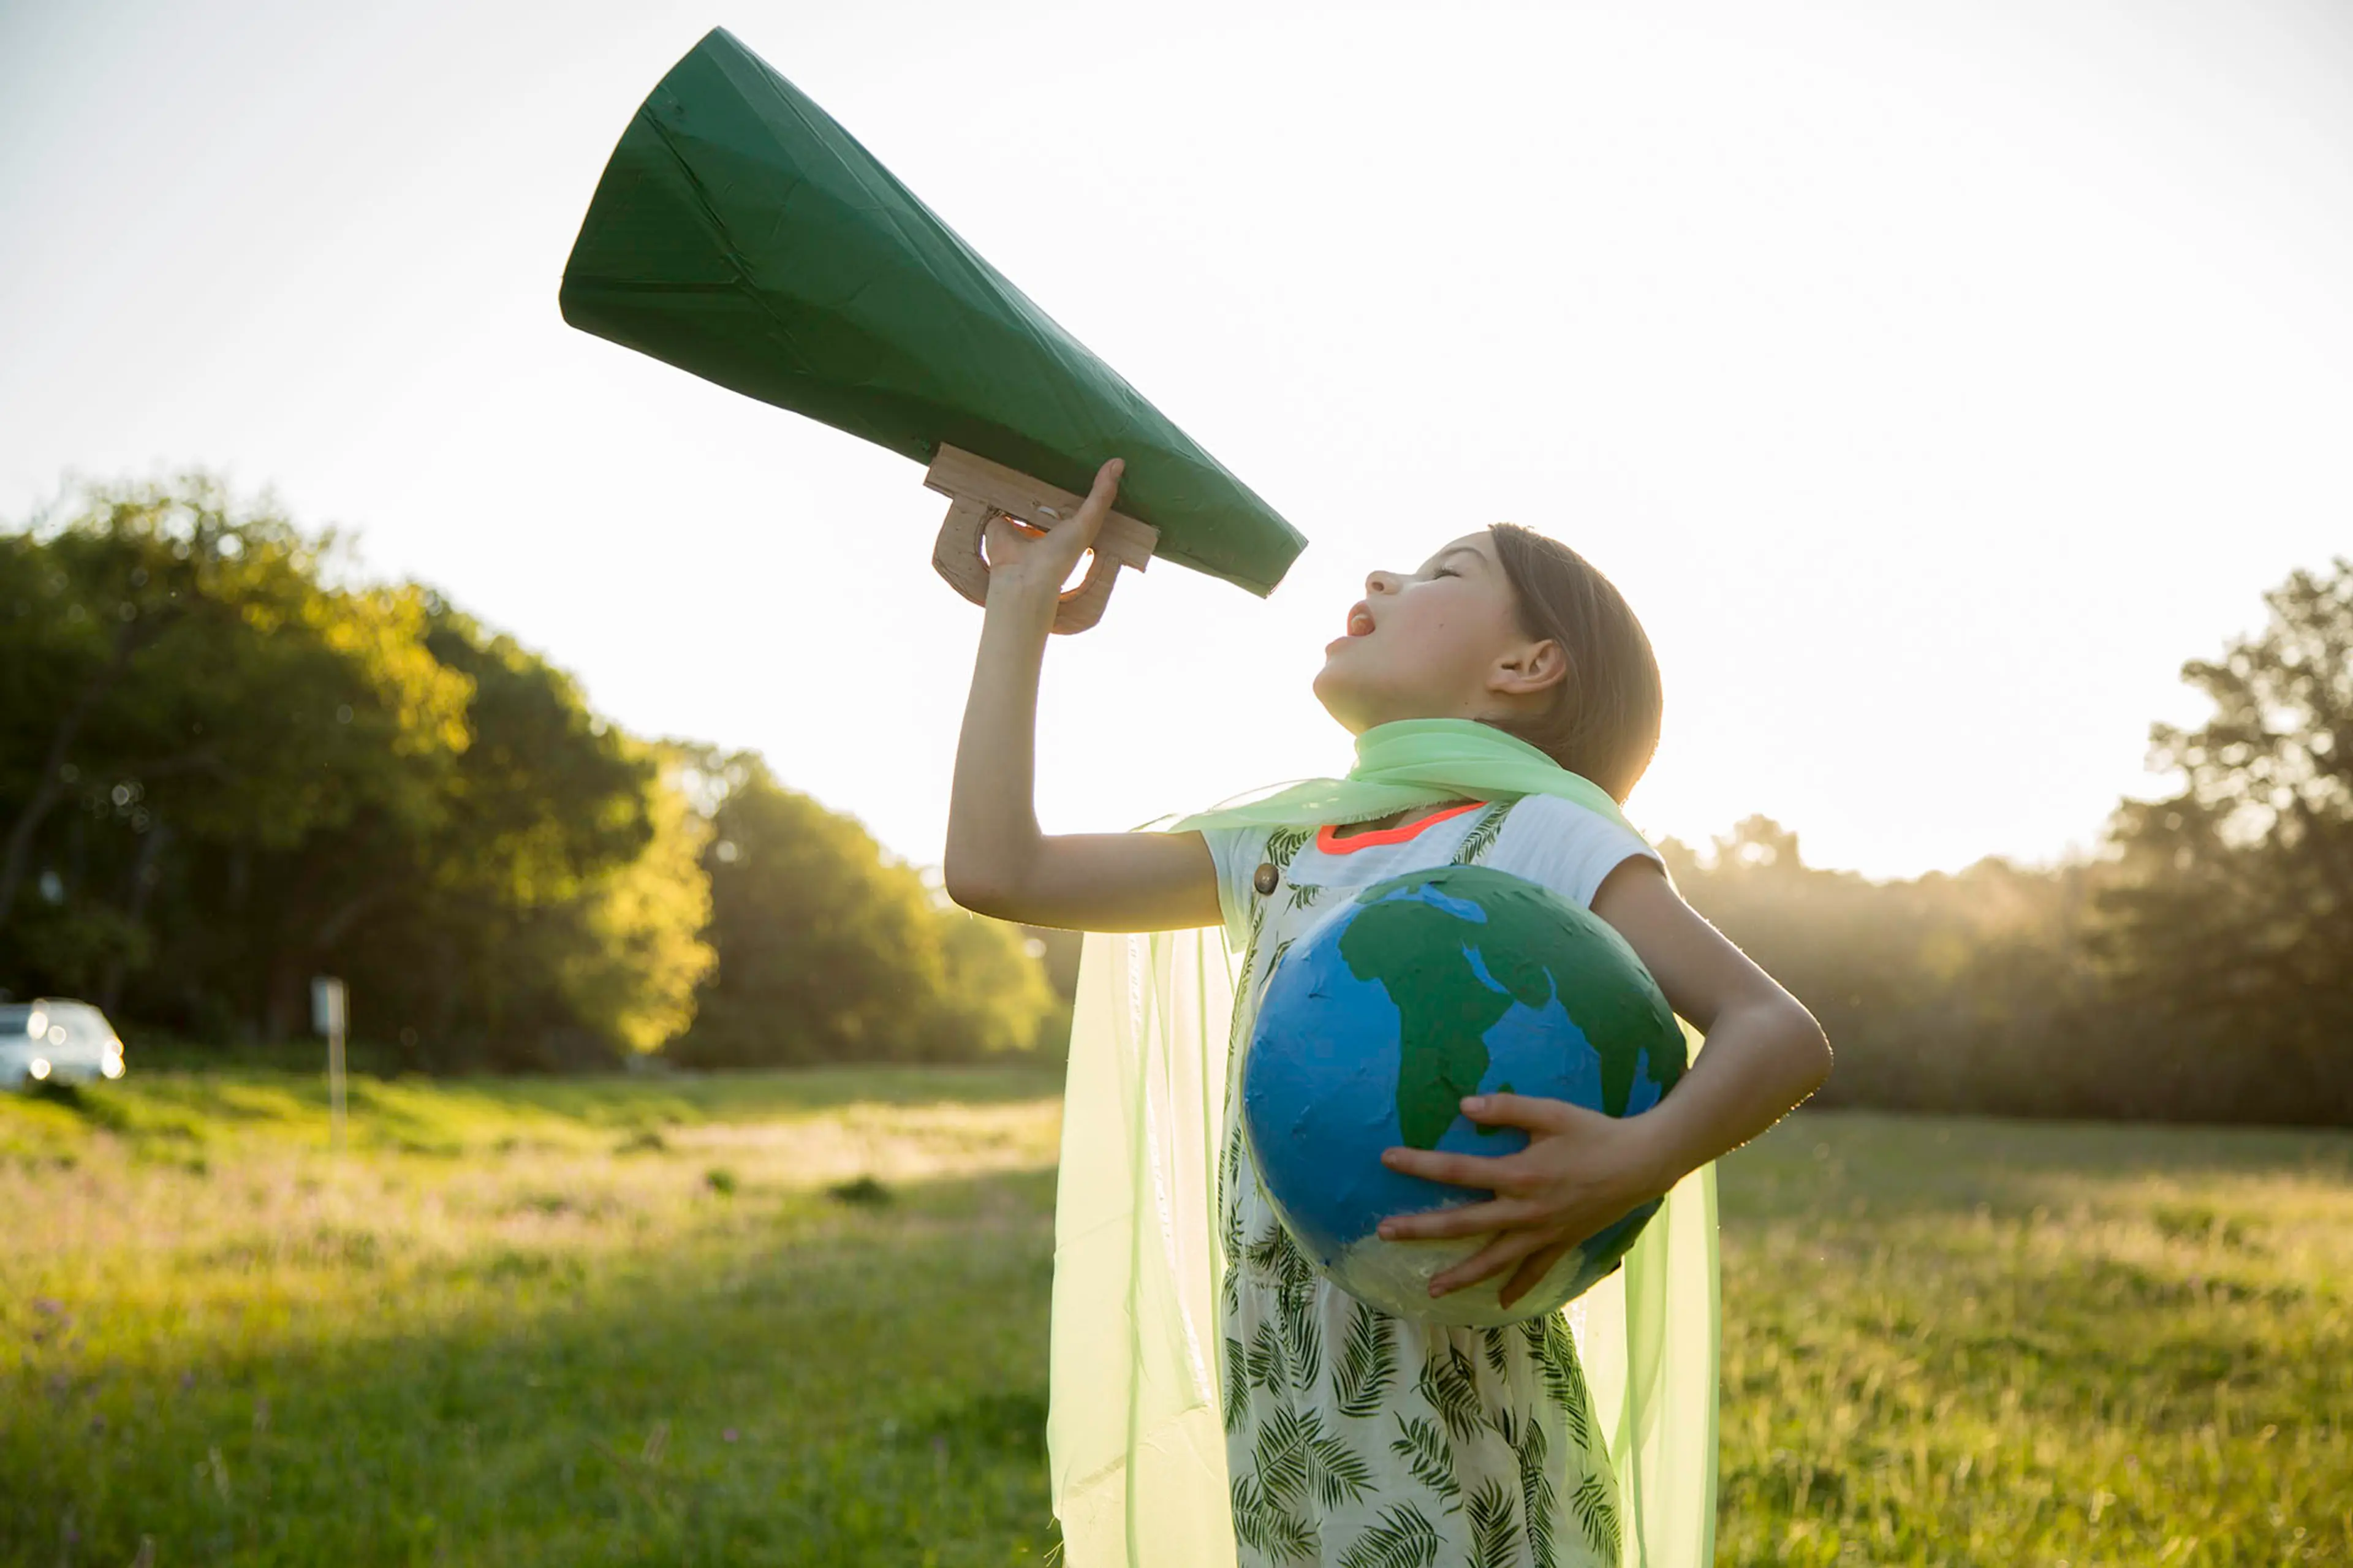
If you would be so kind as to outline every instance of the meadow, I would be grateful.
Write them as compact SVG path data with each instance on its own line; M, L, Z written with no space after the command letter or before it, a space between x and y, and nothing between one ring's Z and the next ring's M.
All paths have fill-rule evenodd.
M576 1080L356 1081L345 1151L333 1152L316 1079L264 1072L145 1074L77 1095L0 1100L0 1563L998 1564L1039 1563L1054 1551L1042 1447L1057 1078L1029 1069L934 1069ZM1721 1563L2164 1565L2353 1563L2353 1135L1802 1113L1725 1162Z

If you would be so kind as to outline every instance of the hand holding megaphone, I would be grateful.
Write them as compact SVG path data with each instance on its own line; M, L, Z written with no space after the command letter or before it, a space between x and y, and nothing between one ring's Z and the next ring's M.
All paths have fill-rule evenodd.
M1054 632L1082 631L1099 621L1123 563L1141 572L1150 561L1159 531L1113 509L1125 459L1110 458L1098 469L1089 494L1082 497L944 444L927 469L924 483L953 500L934 545L934 563L940 575L973 603L987 605L996 592L1055 595ZM1060 586L1090 548L1095 556L1082 582L1064 593Z
M1088 625L1100 616L1108 591L1089 595L1096 574L1066 593L1062 587L1083 556L1095 544L1112 510L1124 463L1114 458L1099 468L1090 491L1074 510L1065 517L1059 508L1040 507L1039 526L992 509L985 525L985 604L1042 600L1054 605L1057 624L1082 614ZM1115 574L1118 561L1098 555L1098 568L1106 580Z

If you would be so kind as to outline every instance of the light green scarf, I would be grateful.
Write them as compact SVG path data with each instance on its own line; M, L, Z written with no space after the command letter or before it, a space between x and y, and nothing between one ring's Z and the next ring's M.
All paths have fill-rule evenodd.
M1459 799L1505 800L1546 794L1569 800L1632 830L1615 800L1595 783L1564 768L1543 751L1489 724L1460 718L1394 721L1366 731L1356 740L1356 763L1345 778L1304 780L1279 788L1276 793L1186 816L1171 825L1170 831L1243 826L1320 826L1368 820L1421 805Z
M1229 1568L1236 1562L1220 1405L1221 1345L1216 1304L1224 1268L1213 1217L1238 961L1219 927L1202 931L1085 936L1071 1047L1057 1197L1049 1440L1053 1506L1062 1526L1067 1568ZM1714 1167L1694 1172L1669 1194L1619 1270L1569 1306L1590 1395L1620 1484L1626 1568L1704 1568L1713 1561L1718 1323ZM1505 732L1475 721L1433 719L1380 724L1356 739L1357 763L1345 778L1305 780L1168 823L1166 830L1356 823L1439 801L1557 795L1625 824L1616 802L1597 785Z

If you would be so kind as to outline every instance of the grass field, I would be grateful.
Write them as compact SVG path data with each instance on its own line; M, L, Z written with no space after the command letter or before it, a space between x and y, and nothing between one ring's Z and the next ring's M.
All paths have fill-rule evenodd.
M705 1079L354 1086L350 1152L332 1156L316 1084L290 1077L150 1075L67 1102L0 1099L0 1563L49 1564L185 1563L1035 1563L1052 1547L1041 1454L1057 1081L1024 1071L839 1072ZM1725 1163L1722 1563L2124 1565L2353 1563L2353 1135L2043 1125L1804 1114Z

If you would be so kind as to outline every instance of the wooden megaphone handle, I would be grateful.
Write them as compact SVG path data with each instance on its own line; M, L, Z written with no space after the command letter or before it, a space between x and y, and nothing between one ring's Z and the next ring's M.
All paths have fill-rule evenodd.
M934 563L942 577L974 604L986 605L988 571L983 552L983 538L987 519L997 512L1047 531L1075 513L1083 498L944 443L926 472L925 484L953 500L935 542ZM1115 510L1105 517L1093 546L1093 561L1081 584L1060 595L1051 630L1073 634L1095 625L1103 614L1122 564L1144 571L1157 543L1158 531Z

